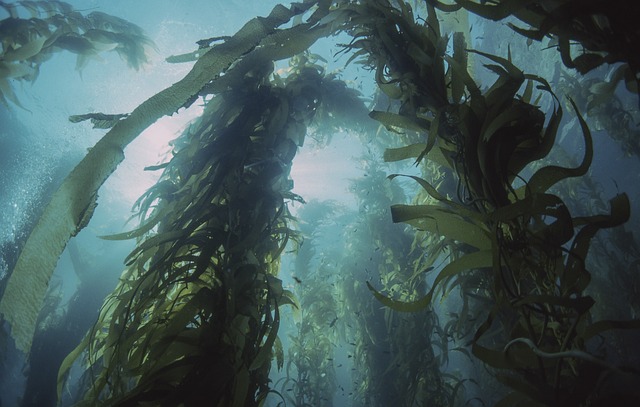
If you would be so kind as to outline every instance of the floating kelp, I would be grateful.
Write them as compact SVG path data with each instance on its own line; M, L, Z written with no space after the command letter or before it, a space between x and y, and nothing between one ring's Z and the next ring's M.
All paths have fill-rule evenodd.
M470 270L485 275L492 290L486 322L478 327L473 337L472 353L488 365L508 371L497 375L498 379L516 391L503 401L532 400L546 404L583 403L601 396L589 391L581 372L585 369L603 376L610 372L607 363L595 362L584 352L586 340L609 324L589 324L589 311L595 301L584 293L589 283L589 274L584 266L591 239L599 229L620 225L629 218L629 203L625 194L611 200L611 214L572 218L563 202L547 190L564 179L586 175L592 156L591 135L582 117L577 112L586 147L583 162L574 169L551 165L538 170L519 188L514 183L528 164L547 155L553 145L563 111L557 102L546 125L543 113L531 103L534 84L555 99L549 84L541 78L524 74L507 59L476 51L491 62L486 67L499 76L494 85L484 92L473 82L462 60L440 55L464 85L465 97L448 97L444 70L433 71L429 77L432 93L421 99L421 89L426 89L420 69L425 67L409 59L410 53L399 53L383 42L370 47L372 35L357 45L369 45L369 62L376 56L379 63L370 63L407 91L389 95L403 101L398 113L376 114L378 118L407 129L421 131L428 137L423 152L413 146L389 152L388 159L427 155L436 147L459 176L457 202L440 193L427 181L414 177L437 204L391 207L394 221L405 222L467 245L466 251L439 271L429 293L421 299L411 301L392 299L369 287L380 301L398 311L417 311L428 306L437 287L447 281L461 284L461 275ZM380 37L397 38L389 44L406 44L401 49L410 50L412 43L426 42L415 38L417 29L397 24ZM528 340L539 345L532 349L510 346ZM429 126L415 126L416 118L432 117ZM638 327L637 320L619 325L629 328ZM500 347L500 335L506 338L501 350L492 350L491 346ZM438 32L437 25L430 24L430 37ZM574 355L567 365L561 360L568 355ZM522 95L517 94L526 81L527 85ZM495 325L511 326L507 332ZM453 87L451 95L461 95ZM537 352L543 344L546 353ZM559 328L549 331L550 324Z
M201 40L195 52L174 57L171 62L195 60L194 69L181 81L143 103L126 117L106 117L117 122L65 181L45 211L21 255L0 307L21 350L28 350L35 319L52 268L65 243L91 218L98 188L123 158L123 148L152 122L202 99L205 113L175 142L172 160L154 168L164 170L160 179L136 204L142 221L138 228L107 239L138 239L119 285L105 303L96 326L62 364L58 383L60 392L67 372L86 349L92 384L86 388L84 405L261 405L271 391L268 376L273 358L282 367L284 354L278 340L281 305L305 306L313 317L301 328L295 346L307 348L311 337L320 337L319 347L306 353L323 369L332 369L326 358L332 342L320 327L346 332L351 327L358 380L355 399L365 405L388 405L403 399L407 404L450 405L457 401L465 379L446 377L438 368L448 360L451 337L467 342L451 350L479 360L512 392L500 395L502 405L599 405L616 390L615 383L637 382L637 374L594 351L594 338L621 329L638 329L638 321L593 320L598 302L590 293L589 248L599 230L619 226L629 218L629 200L623 193L613 198L608 209L576 216L551 187L588 173L593 154L591 133L573 101L569 101L585 149L578 165L531 165L550 155L565 107L547 81L516 68L509 57L468 50L462 35L452 34L452 56L447 54L451 38L441 32L434 6L428 5L424 20L415 16L406 1L377 0L368 2L309 1L286 8L278 5L268 17L252 19L234 36ZM359 223L345 241L339 284L344 305L329 300L327 286L302 294L299 305L277 276L280 258L287 241L299 238L291 228L286 201L301 199L291 192L290 165L313 120L334 120L330 131L348 125L348 115L363 112L360 96L331 74L327 75L308 48L319 38L345 31L354 40L343 47L350 60L371 69L381 93L370 116L391 131L385 137L396 140L384 156L388 162L411 158L423 174L409 177L422 190L411 204L393 204L400 196L387 193L399 182L396 174L389 181L374 162L367 167L368 179L353 185L359 198ZM116 49L112 33L129 29L121 21L97 14L80 34L96 49ZM431 312L432 298L441 293L443 298L456 289L465 299L442 327ZM468 68L469 51L498 77L488 89L475 82ZM413 240L402 228L389 229L388 212L394 221L417 227ZM326 401L299 384L300 403ZM314 379L325 395L335 390L329 374ZM302 355L289 361L303 371L311 368ZM290 59L290 68L274 73L274 61ZM62 37L64 44L75 35L65 33L42 44L42 50ZM300 272L293 280L300 286L313 278ZM355 253L365 240L374 253ZM551 107L546 114L538 104L543 97ZM631 403L639 400L631 390L624 400ZM78 119L102 119L93 114L74 117ZM377 268L362 267L368 257ZM435 274L432 286L427 286L428 273ZM18 74L28 68L9 66ZM400 379L389 384L389 373ZM413 312L406 319L397 312Z
M583 74L603 64L624 63L623 74L618 80L623 80L631 92L638 93L640 69L640 58L634 48L640 39L640 29L636 21L628 16L640 16L640 3L631 0L612 3L605 1L553 0L540 3L526 0L499 0L487 5L484 1L468 0L454 0L453 4L443 2L439 0L427 0L427 2L444 11L450 12L463 8L487 19L498 20L513 16L528 24L531 28L521 28L509 23L512 29L526 37L540 41L547 36L552 36L556 39L563 62L567 67L576 69ZM571 41L578 42L583 48L577 57L572 56Z
M114 114L92 113L87 114L79 115L73 115L69 117L69 122L76 123L88 120L90 120L94 128L101 129L110 129L121 120L129 116L129 114Z
M47 60L55 53L63 50L77 54L76 70L81 71L91 59L100 59L99 53L115 50L130 68L138 70L148 61L147 56L149 49L154 47L153 43L137 25L104 13L93 12L85 16L74 10L69 4L59 1L20 1L13 3L0 3L0 7L4 8L10 16L0 21L0 43L2 47L0 55L0 101L7 105L9 101L16 105L21 106L12 89L9 79L14 79L32 82L36 80L41 64ZM20 17L25 13L29 14L30 18Z

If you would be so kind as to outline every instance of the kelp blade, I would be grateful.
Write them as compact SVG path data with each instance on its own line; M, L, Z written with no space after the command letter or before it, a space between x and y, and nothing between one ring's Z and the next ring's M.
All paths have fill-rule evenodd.
M229 66L251 50L293 16L304 12L311 4L297 5L290 10L280 5L275 7L269 16L252 19L227 41L214 47L197 61L192 69L183 79L148 99L140 105L126 118L118 122L89 152L64 181L45 208L43 214L28 238L8 281L4 296L0 302L0 313L9 324L17 348L25 353L29 351L36 326L36 320L58 259L70 238L76 235L89 221L97 200L97 191L124 158L123 149L144 130L160 118L174 113L202 89L208 83L225 71Z

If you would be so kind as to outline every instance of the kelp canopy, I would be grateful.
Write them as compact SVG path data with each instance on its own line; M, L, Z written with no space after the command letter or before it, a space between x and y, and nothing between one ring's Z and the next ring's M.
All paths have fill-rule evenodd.
M197 61L184 79L147 100L128 115L83 115L72 120L95 119L99 127L113 126L62 184L33 231L14 270L0 307L20 350L28 351L43 293L26 285L36 278L42 291L65 244L90 220L99 187L124 158L123 148L156 119L202 100L205 112L175 143L171 161L154 169L163 171L159 182L138 200L139 228L106 239L138 239L117 288L105 301L96 325L60 367L59 394L73 362L85 354L90 383L79 405L262 406L270 393L279 394L268 382L272 358L281 369L285 352L278 336L282 304L305 308L313 296L302 291L300 304L278 277L281 255L289 241L300 242L286 203L302 199L291 192L289 169L310 125L322 118L331 133L365 110L359 94L302 55L317 39L345 32L353 40L343 46L349 60L373 71L379 93L370 116L388 129L394 148L384 152L386 162L413 159L423 175L411 177L421 189L411 205L389 204L399 195L389 193L372 202L361 196L362 219L379 251L379 280L343 283L343 294L355 298L368 295L387 307L384 313L346 301L358 314L354 330L360 344L390 349L384 366L366 347L356 345L359 363L370 370L361 391L377 392L394 365L407 367L406 403L466 404L456 395L466 379L447 377L436 368L431 334L409 341L430 329L444 337L442 361L446 360L448 336L467 341L460 351L485 365L503 386L498 405L604 405L608 402L638 403L638 370L606 358L607 338L621 330L638 330L640 321L598 319L600 303L592 293L589 251L598 231L623 225L630 218L630 201L623 192L611 199L609 213L574 214L554 186L587 175L593 158L592 131L570 98L585 153L577 166L535 163L551 155L563 116L562 104L547 79L517 69L511 58L467 49L468 33L442 33L434 5L446 12L460 8L432 0L415 10L405 1L372 0L365 2L320 0L275 7L269 16L253 18L233 36L201 40L199 50L171 58L170 62ZM541 9L553 16L553 25L544 19L539 32L559 35L561 43L580 40L587 49L613 55L572 59L575 66L590 58L590 67L622 59L634 68L630 56L594 46L597 33L557 34L559 9L549 2ZM534 16L524 2L515 1L486 5L466 0L456 3L489 18ZM458 290L462 306L442 329L430 311L434 295ZM401 233L396 237L380 226L381 202L390 207L393 222L409 224L416 229L411 240ZM476 82L467 62L471 55L498 77L488 89ZM387 338L401 312L413 313L393 338ZM312 366L292 353L300 378ZM420 349L424 368L412 362L406 349ZM345 256L340 273L362 275ZM275 61L291 60L286 74L274 73ZM332 329L344 315L328 302L325 309L337 314L329 323ZM370 183L386 182L372 165ZM306 321L307 327L323 340L321 327ZM389 403L369 396L369 406ZM308 394L299 381L296 394ZM300 396L296 401L313 400L330 400ZM300 344L310 340L300 330ZM381 192L368 184L367 194ZM543 112L541 99L552 107ZM336 389L324 383L325 393Z
M9 101L20 107L20 103L13 91L10 80L34 82L38 77L41 65L58 52L67 51L77 55L76 70L81 71L91 59L100 59L99 53L114 51L132 68L138 70L147 62L147 50L154 47L153 43L138 26L122 19L99 11L93 11L85 15L73 9L71 5L61 1L19 1L11 3L0 2L0 7L9 15L0 21L0 100L7 108Z

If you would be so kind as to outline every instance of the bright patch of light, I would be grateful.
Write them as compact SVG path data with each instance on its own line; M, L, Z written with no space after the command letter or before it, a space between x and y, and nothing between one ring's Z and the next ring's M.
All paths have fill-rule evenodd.
M203 108L196 103L192 107L172 116L163 117L138 136L125 150L125 159L118 169L107 182L105 186L115 198L126 205L132 205L142 194L156 183L163 170L147 171L143 168L167 162L171 159L171 151L170 142L180 136L189 123L201 115Z
M307 201L312 200L332 200L349 207L356 207L356 198L349 190L351 180L362 177L364 173L359 164L362 148L359 140L353 139L354 136L344 133L339 133L334 136L329 146L321 149L313 149L309 146L303 146L298 152L293 162L291 176L294 182L293 192L301 196Z

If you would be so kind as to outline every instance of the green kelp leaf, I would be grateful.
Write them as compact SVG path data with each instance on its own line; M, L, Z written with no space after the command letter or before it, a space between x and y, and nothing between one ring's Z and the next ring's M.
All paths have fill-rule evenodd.
M273 354L273 350L274 344L277 338L277 334L279 326L280 319L279 314L279 309L277 305L274 309L274 318L269 329L269 333L264 343L260 348L255 358L252 362L249 368L249 371L253 371L262 367L267 363L270 363L270 360Z
M411 158L416 158L416 166L419 159L423 156L432 161L446 168L453 168L439 147L433 148L429 147L427 144L421 143L414 144L402 147L385 149L383 157L385 162L393 162Z
M582 131L585 143L585 153L581 164L575 168L568 168L552 165L541 168L537 172L533 174L528 183L527 193L544 193L550 188L558 182L567 178L574 177L579 177L585 175L592 162L593 156L593 143L590 131L585 121L581 115L572 99L569 100L576 112Z
M239 59L275 33L277 27L290 20L294 15L305 12L313 3L298 4L290 10L280 5L276 6L268 17L258 17L249 21L232 37L223 43L215 46L201 57L185 77L170 87L156 94L141 104L126 118L118 122L89 152L67 177L46 206L41 217L28 238L8 281L5 293L0 303L0 312L9 324L18 349L26 353L30 348L36 325L36 320L55 266L69 239L77 234L87 219L87 209L93 207L97 199L97 191L124 158L123 149L144 130L160 118L174 113L202 89L208 83L212 81Z
M526 85L525 89L521 98L522 101L528 104L531 104L531 100L533 93L533 81L530 79L528 79Z
M531 194L511 204L499 208L489 215L489 219L493 222L509 222L522 216L545 215L550 221L553 217L557 220L548 223L535 225L539 230L536 231L535 235L555 244L562 245L573 237L574 226L569 212L561 199L554 195L550 194Z
M129 116L129 114L113 114L93 113L89 113L91 114L75 115L69 116L69 122L76 123L88 120L91 120L94 129L110 129L121 120Z
M586 224L577 234L572 244L571 251L572 255L568 257L565 271L560 279L560 284L562 288L568 292L572 292L579 293L586 288L590 280L590 275L584 265L592 239L600 229L616 227L628 221L630 214L630 204L627 194L620 194L610 200L611 212L609 215L596 215L584 218L574 218L574 223L578 225L582 224Z
M456 60L444 54L444 59L449 65L453 72L454 70L457 80L462 80L470 95L470 104L473 111L479 116L485 115L486 107L486 103L481 91L469 73L467 67L461 64Z
M409 117L400 115L395 113L378 111L373 111L368 114L373 119L379 121L389 129L393 127L397 127L421 133L427 133L430 127L430 123L428 120L416 117Z
M108 240L127 240L139 237L150 231L173 209L173 206L167 206L161 210L156 214L154 214L152 218L148 219L142 224L136 228L130 231L116 234L109 235L97 236L101 239Z
M433 198L448 205L456 210L457 213L465 218L472 220L478 226L483 225L485 218L477 212L469 210L467 207L451 200L442 195L427 181L419 177L415 176L400 174L392 174L387 177L390 181L397 177L407 177L414 180Z
M493 263L491 250L483 250L468 254L450 263L442 269L436 278L428 294L418 300L410 302L405 302L392 299L376 290L367 280L366 285L376 298L384 305L398 312L416 312L427 308L430 304L435 290L439 284L445 279L474 268L486 268L491 267Z
M435 233L450 239L466 243L479 249L488 249L492 246L489 232L481 224L473 222L462 217L453 210L449 210L443 207L434 205L399 205L391 205L391 210L392 218L394 223L403 222L422 230L428 230Z
M415 158L421 155L426 149L427 145L423 143L417 143L406 146L397 148L391 148L385 149L383 157L385 162L394 162L399 161L410 158Z
M78 358L83 351L85 350L89 343L90 335L86 334L81 343L68 354L62 362L60 366L58 371L57 382L57 392L58 400L61 400L63 387L67 377L68 372L73 364Z
M605 59L603 56L593 53L588 53L588 52L580 55L573 59L573 63L578 71L583 75L605 63Z

